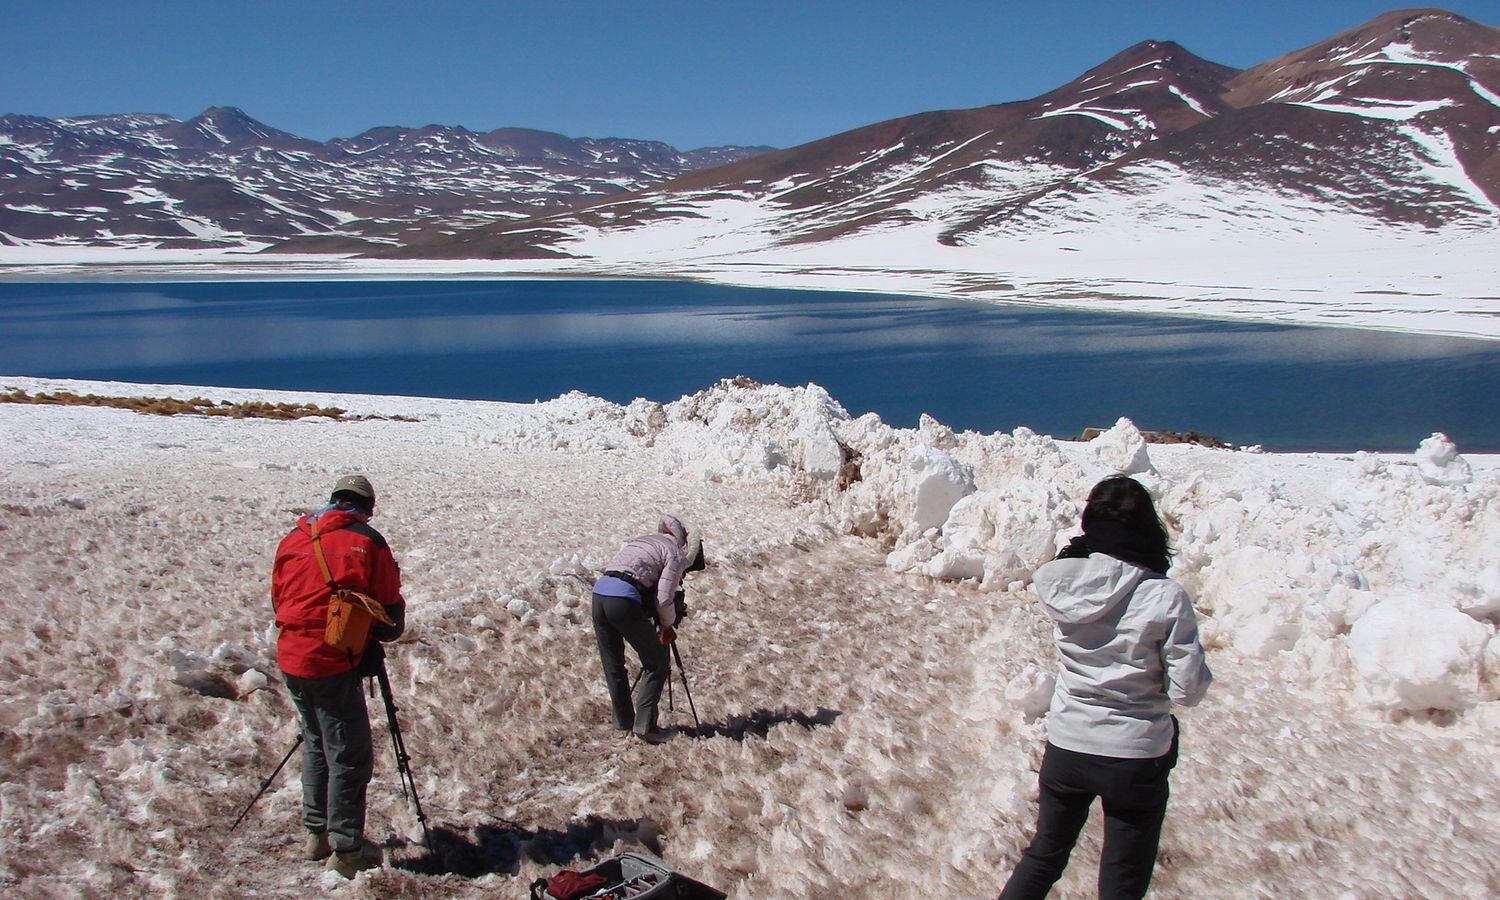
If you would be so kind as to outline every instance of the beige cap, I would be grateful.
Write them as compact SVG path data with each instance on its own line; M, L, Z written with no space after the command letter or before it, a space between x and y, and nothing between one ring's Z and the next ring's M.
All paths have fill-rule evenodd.
M376 497L375 492L370 482L365 476L356 474L343 475L338 479L331 493L336 494L343 491L347 491L366 498L373 504Z

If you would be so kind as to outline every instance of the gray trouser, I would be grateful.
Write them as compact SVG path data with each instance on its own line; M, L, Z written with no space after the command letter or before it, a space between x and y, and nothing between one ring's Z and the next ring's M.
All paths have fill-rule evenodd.
M301 717L304 740L302 761L303 825L311 832L327 832L334 852L346 852L359 848L363 839L367 787L374 769L370 726L359 674L352 671L323 678L302 678L283 674L291 697Z
M613 721L617 728L629 729L644 735L657 727L659 698L670 672L668 648L660 643L655 624L636 599L595 595L592 599L592 619L606 684L611 697ZM639 658L644 670L632 705L623 642L629 642Z

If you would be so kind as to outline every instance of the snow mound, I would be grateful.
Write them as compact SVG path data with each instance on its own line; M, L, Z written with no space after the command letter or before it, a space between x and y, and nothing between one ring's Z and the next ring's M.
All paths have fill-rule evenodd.
M1460 456L1455 445L1443 433L1434 433L1420 444L1415 454L1420 475L1427 483L1437 485L1457 485L1468 484L1472 479L1472 473L1467 461Z
M1349 650L1361 678L1360 689L1371 704L1383 709L1402 711L1462 711L1480 702L1483 689L1484 659L1494 630L1453 609L1435 608L1431 604L1406 600L1391 600L1380 603L1354 625L1349 637Z
M1096 437L1087 444L1089 449L1101 467L1115 473L1127 475L1137 475L1153 471L1144 436L1129 418L1120 417L1114 426Z

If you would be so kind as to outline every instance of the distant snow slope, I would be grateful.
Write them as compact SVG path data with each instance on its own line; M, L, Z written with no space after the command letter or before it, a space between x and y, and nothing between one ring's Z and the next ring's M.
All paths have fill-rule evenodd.
M1171 572L1194 596L1217 680L1203 706L1181 712L1185 736L1152 896L1171 898L1287 896L1478 897L1500 892L1492 836L1500 831L1500 456L1469 457L1437 435L1408 455L1279 455L1145 444L1126 420L1089 444L1061 442L1030 432L959 434L933 421L895 430L871 415L852 420L824 390L725 382L670 404L617 405L575 394L532 405L0 378L0 389L310 402L397 420L163 418L110 409L0 404L0 746L0 885L8 895L521 896L532 877L643 847L736 898L991 896L1029 837L1054 650L1028 575L1073 531L1085 492L1104 473L1132 471L1157 495L1176 554ZM300 859L296 760L232 836L225 831L293 741L295 715L278 678L267 588L271 549L301 511L319 504L340 472L365 471L382 494L376 520L402 564L411 626L388 663L423 806L437 833L442 858L421 863L415 819L403 803L381 726L368 834L385 844L389 865L347 886ZM588 584L616 548L670 510L703 526L710 569L691 577L681 655L705 733L652 749L614 736L587 619ZM1058 896L1093 897L1098 820L1087 829ZM668 723L693 730L679 680Z

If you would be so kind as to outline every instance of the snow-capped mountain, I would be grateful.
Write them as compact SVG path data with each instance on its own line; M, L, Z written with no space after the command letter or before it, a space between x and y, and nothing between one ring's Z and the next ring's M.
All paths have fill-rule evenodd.
M1014 245L1030 240L1083 244L1149 236L1234 241L1444 229L1479 231L1500 226L1500 31L1439 10L1411 10L1388 14L1310 47L1242 71L1205 61L1169 41L1149 41L1133 46L1058 89L1031 100L973 109L930 112L882 122L804 145L689 174L634 194L519 223L498 223L457 235L418 241L389 254L416 257L576 257L604 262L749 259L755 254L800 255L809 262L887 255L896 234L903 249Z
M306 249L354 249L393 243L623 193L700 168L739 159L770 148L717 147L682 153L661 142L617 139L572 139L554 133L512 128L477 134L462 127L376 128L355 137L320 143L271 128L235 108L215 107L186 122L162 115L109 115L53 119L15 115L0 116L0 244L28 242L173 247L262 245L286 241Z
M682 153L654 141L576 139L527 129L380 128L322 144L273 129L232 108L213 108L186 122L157 114L52 119L0 116L0 242L172 247L274 246L283 249L424 258L568 259L645 273L666 267L748 262L826 266L871 264L995 273L997 257L1043 246L1057 252L1141 243L1191 253L1204 246L1420 235L1494 232L1500 223L1500 31L1438 9L1392 12L1309 47L1241 71L1207 61L1168 41L1143 41L1039 98L979 108L928 112L874 124L787 150L729 147Z

